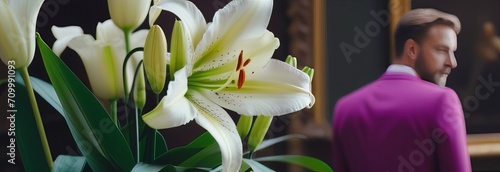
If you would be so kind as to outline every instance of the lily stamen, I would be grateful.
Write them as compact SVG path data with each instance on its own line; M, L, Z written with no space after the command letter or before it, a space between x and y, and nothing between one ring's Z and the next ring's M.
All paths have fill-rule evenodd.
M237 72L239 71L238 81L237 84L237 88L240 89L243 85L245 81L245 77L246 71L245 73L244 67L245 67L250 63L251 59L246 59L244 63L242 63L243 59L243 50L241 50L239 55L238 58L237 66L236 71Z
M242 69L239 74L238 81L238 89L239 89L243 86L245 79L245 71L246 70Z
M244 50L241 50L239 55L238 60L236 71L239 71L243 66L242 65L243 51Z
M244 62L243 67L245 67L250 63L251 59L248 59Z

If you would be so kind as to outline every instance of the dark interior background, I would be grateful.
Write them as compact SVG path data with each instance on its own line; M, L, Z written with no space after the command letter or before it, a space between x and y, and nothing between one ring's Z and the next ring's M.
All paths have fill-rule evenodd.
M390 63L389 56L389 34L388 27L377 21L370 12L380 12L387 11L388 0L325 0L326 30L326 64L325 78L314 77L317 79L326 79L326 89L324 93L327 99L324 115L329 118L332 116L332 109L339 98L376 79L382 74ZM453 88L459 95L461 102L468 102L475 97L475 89L481 85L476 78L481 76L487 79L491 75L493 81L500 82L500 67L499 60L483 63L479 63L475 47L481 36L481 26L484 21L490 21L500 27L500 21L498 9L500 1L492 0L473 1L463 0L421 0L412 2L412 8L431 7L457 15L462 20L462 31L458 36L458 48L456 55L458 66L449 77L447 86ZM107 1L101 0L45 0L37 24L37 30L48 45L52 45L55 40L50 30L51 26L81 26L86 34L95 35L95 28L98 22L102 22L110 18L107 9ZM60 154L78 155L78 149L63 118L40 98L39 104L48 139L54 159ZM464 107L464 113L469 114L466 119L469 134L480 133L495 133L500 132L500 94L497 86L487 99L478 101L478 107L473 109ZM272 17L268 29L280 39L281 45L276 51L274 58L281 59L290 54L289 33L290 19L287 15L288 4L294 0L274 0L274 7ZM194 123L190 123L185 126L160 131L164 134L170 148L185 144L192 140L205 131ZM68 48L62 55L63 60L88 86L88 80L82 63L78 55ZM206 19L210 21L215 11L231 0L192 0L202 11ZM500 158L478 158L472 160L474 169L478 171L485 170L499 169ZM29 69L30 75L49 81L38 51ZM6 156L3 152L0 156L0 171L22 171L22 165L18 154L16 167L8 164ZM170 14L163 12L158 22L169 36L174 17ZM6 148L8 123L4 117L0 117L0 147ZM358 52L346 57L340 48L340 44L353 46ZM270 154L286 154L286 144L281 144L266 152ZM358 30L365 34L369 33L367 41L356 44ZM322 156L328 156L330 148L307 144L313 149L325 150ZM6 86L0 86L0 100L6 100ZM286 171L286 167L282 164L270 164L272 168L281 171ZM7 71L4 65L0 65L0 78L5 78ZM270 134L275 137L286 133L286 128ZM483 64L483 68L477 72L473 72L479 64ZM0 103L0 109L7 109L6 103ZM147 106L144 111L151 110L153 106ZM278 125L287 126L287 122ZM146 24L140 28L147 28ZM487 93L484 89L480 93ZM276 123L284 120L275 120ZM378 24L379 30L374 25Z

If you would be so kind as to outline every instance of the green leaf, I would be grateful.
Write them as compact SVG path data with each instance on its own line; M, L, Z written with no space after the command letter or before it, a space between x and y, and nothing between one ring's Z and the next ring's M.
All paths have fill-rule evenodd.
M320 160L312 157L297 155L281 155L279 156L272 156L257 158L253 159L256 161L273 161L289 163L297 165L302 166L309 169L310 170L314 171L329 172L333 172L333 170L327 164Z
M17 145L20 154L23 162L24 170L27 171L50 171L50 167L48 166L47 161L45 156L40 138L38 135L38 131L37 127L30 102L28 98L28 94L26 88L17 81L22 80L20 76L16 76L16 83L15 102L17 113L9 113L8 119L10 122L10 114L15 114L14 122L15 126L15 131L8 131L7 134L11 139L15 139L14 142L8 142L8 147L12 143ZM7 151L11 151L10 147ZM12 157L7 155L9 159ZM17 162L18 158L14 161Z
M180 164L180 166L191 167L201 167L214 168L221 164L222 162L222 157L218 144L215 140L210 134L209 132L205 132L186 146L184 147L195 148L203 148L198 152L190 157Z
M66 121L75 140L79 148L94 171L130 171L135 164L133 156L127 143L123 135L115 125L107 112L97 99L90 91L64 63L45 43L37 33L37 42L46 70L64 109L64 113Z
M142 171L155 172L163 171L170 172L174 172L178 170L174 167L175 166L168 164L170 165L160 165L141 163L143 162L136 164L135 166L132 170L132 172L144 172Z
M168 150L165 139L164 138L159 131L155 131L155 149L155 158L156 158L168 151Z
M275 138L262 141L260 145L255 149L255 152L259 150L261 150L278 143L281 142L291 139L298 138L305 139L306 137L302 135L296 134L289 134L291 135L287 135Z
M245 162L242 162L244 163L241 163L241 166L239 172L246 172L249 168L250 170L250 166ZM221 165L218 166L218 167L211 170L209 171L212 172L217 172L222 171L223 166Z
M254 160L250 159L245 159L244 157L243 162L244 163L245 163L251 167L253 171L258 172L273 172L275 171L265 166Z
M132 170L132 172L145 172L143 171L152 172L180 172L187 171L191 172L204 171L208 171L211 169L202 168L194 167L196 168L188 167L184 167L174 166L170 164L166 165L160 165L141 163L139 163L135 165L135 166Z
M189 158L182 163L181 162L181 166L192 167L201 167L214 168L221 164L222 162L222 156L219 148L217 143L213 143L212 145L205 147L205 148Z
M183 147L179 147L177 148L171 149L165 153L161 155L154 160L153 164L166 164L179 165L184 161L202 150L204 148L195 148Z
M54 162L54 165L52 169L53 172L69 171L76 172L80 172L85 171L86 164L85 157L81 156L75 156L63 155L59 155Z
M221 158L220 151L217 146L218 146L213 137L207 132L205 132L186 146L179 147L168 150L167 152L156 158L153 164L169 164L188 167L200 167L199 163L200 164L204 164L203 168L210 166L209 168L215 167L213 161L217 161L219 165L221 162Z
M63 108L52 85L40 79L30 76L30 80L33 88L35 92L39 95L52 106L56 110L64 117L65 117ZM20 84L24 87L25 85L24 81L21 79L16 80L16 82ZM21 78L21 74L16 73L16 78Z
M157 130L153 129L148 126L145 126L145 134L146 136L140 140L141 144L141 148L143 153L143 157L142 162L147 163L155 162L154 161L155 159L159 157L163 154L167 152L168 150L166 143L162 135Z
M215 142L211 142L211 144L203 148L202 150L195 154L190 157L180 164L180 166L191 167L201 167L214 168L221 164L222 160L221 153L217 143L214 141ZM197 144L199 143L194 143Z
M171 165L158 165L142 163L139 163L135 165L135 166L132 170L132 172L141 172L145 171L152 172L158 172L165 168L165 170L169 171L171 170L175 171L175 167L174 167Z
M209 132L205 132L197 138L188 144L186 147L206 147L210 145L215 142L215 139L211 136Z
M251 168L248 164L243 162L241 165L239 172L245 172L249 169ZM220 166L221 168L222 170L222 166Z

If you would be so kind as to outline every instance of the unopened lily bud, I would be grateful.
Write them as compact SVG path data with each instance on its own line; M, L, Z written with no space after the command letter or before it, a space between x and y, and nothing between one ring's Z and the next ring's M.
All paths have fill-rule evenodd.
M144 75L143 69L143 65L141 64L136 74L136 77L133 90L133 98L135 106L136 107L139 109L143 109L146 103L146 94L145 90L146 90Z
M159 94L163 90L165 83L166 77L167 59L167 43L166 38L163 31L161 27L157 25L153 25L149 31L146 40L144 48L144 63L147 79L150 84L152 89L155 94Z
M121 29L127 31L132 31L144 22L150 8L151 0L108 0L108 8L111 18L115 24Z
M297 58L290 55L288 55L285 61L285 63L287 63L291 65L296 68L297 68Z
M170 79L174 81L174 76L175 72L179 70L185 66L186 62L187 53L186 47L187 49L186 41L184 36L184 32L182 24L182 21L176 20L176 21L173 28L171 41L170 48Z
M314 69L307 66L306 66L301 70L308 75L310 77L311 81L312 81L314 74Z
M272 121L273 117L274 116L267 116L261 115L259 116L258 116L253 126L248 139L248 143L249 149L250 151L254 151L257 147L263 140L265 136Z
M252 126L253 118L253 116L240 115L240 117L237 124L237 129L238 133L240 136L241 140L245 140L244 139L248 134Z
M35 43L36 45L35 36L38 13L44 1L42 0L4 0L0 2L0 58L2 62L8 66L14 66L16 69L27 68L32 61L36 50ZM6 67L2 66L2 68L7 69Z

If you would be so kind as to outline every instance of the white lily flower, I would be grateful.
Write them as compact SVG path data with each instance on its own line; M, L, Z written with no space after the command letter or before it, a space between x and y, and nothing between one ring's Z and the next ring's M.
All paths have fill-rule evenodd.
M13 64L8 61L14 61L14 65L17 69L29 66L34 56L35 48L35 30L37 17L42 4L45 0L0 0L0 59L6 64Z
M61 27L52 26L52 31L57 40L53 46L53 51L59 56L67 46L78 53L85 67L93 91L95 95L103 99L114 100L124 97L122 72L124 59L126 55L124 37L120 29L110 19L102 23L98 23L96 33L96 39L92 36L88 34L84 34L81 28L77 26ZM130 89L136 67L143 56L143 52L136 52L130 60L126 67L127 72L128 88ZM131 35L131 49L144 46L148 30L139 30Z
M108 0L108 7L110 15L112 20L117 26L123 30L130 31L134 30L143 23L148 13L151 4L151 0Z
M163 1L161 0L153 0L153 5L150 9L149 14L149 26L151 27L153 26L155 21L159 16L162 10L161 8L152 8L155 7L161 2Z
M185 124L194 119L201 126L211 133L219 145L222 155L222 163L224 171L239 171L242 159L242 144L235 125L230 116L222 107L243 114L253 116L263 114L273 116L287 114L314 105L314 97L310 91L310 78L303 72L283 62L271 58L275 50L279 45L279 40L270 32L266 29L272 12L273 1L267 0L234 0L216 13L211 24L207 25L201 13L191 2L184 0L166 0L151 8L151 12L158 13L154 9L161 9L169 11L177 15L182 22L184 31L185 49L184 57L171 55L171 58L186 58L184 67L176 63L171 64L170 68L178 69L168 87L167 94L156 108L142 117L149 126L158 129L175 127Z

